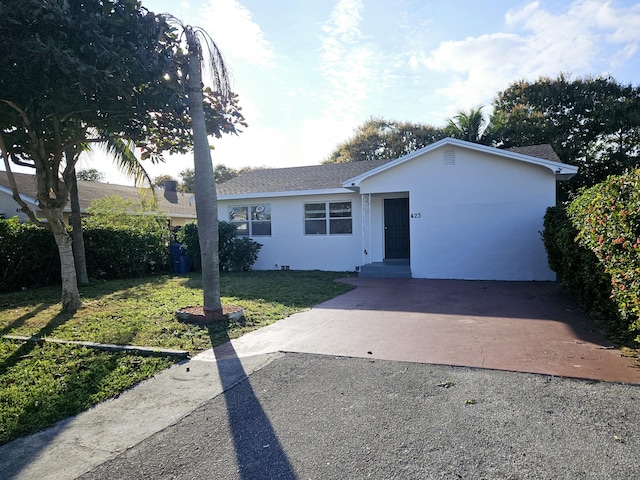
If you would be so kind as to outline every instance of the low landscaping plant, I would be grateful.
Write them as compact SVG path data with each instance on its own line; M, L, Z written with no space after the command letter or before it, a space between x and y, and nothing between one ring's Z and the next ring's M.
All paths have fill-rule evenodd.
M351 286L335 280L349 274L326 272L272 271L262 272L223 273L221 277L221 294L224 305L238 305L244 309L245 319L235 322L221 322L205 327L179 322L174 314L179 308L201 303L202 287L200 275L193 273L182 276L162 276L94 282L80 288L84 304L73 316L60 314L59 291L58 287L45 287L0 295L0 444L41 429L115 395L176 362L175 357L144 356L134 353L115 353L99 351L76 345L60 345L47 342L23 342L6 338L7 335L187 350L193 355L350 290Z
M219 255L220 269L223 271L250 271L253 264L257 261L258 255L262 245L250 238L238 236L236 232L236 226L228 222L223 221L219 221ZM198 231L196 222L190 222L181 228L177 235L177 240L182 244L191 260L195 270L200 270L200 251Z

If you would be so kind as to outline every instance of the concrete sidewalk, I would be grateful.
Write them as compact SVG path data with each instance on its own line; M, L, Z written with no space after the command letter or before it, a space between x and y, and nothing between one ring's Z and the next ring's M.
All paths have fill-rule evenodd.
M191 360L175 365L120 395L76 416L63 421L50 428L29 436L21 438L0 447L0 478L7 479L69 480L74 479L93 468L121 454L144 440L176 423L208 401L214 398L282 355L276 354L247 357L241 361L240 368L220 370L215 363Z

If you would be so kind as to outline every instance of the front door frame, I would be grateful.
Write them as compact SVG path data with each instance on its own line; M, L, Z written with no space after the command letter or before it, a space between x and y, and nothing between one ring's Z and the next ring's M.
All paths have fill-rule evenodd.
M397 198L385 198L383 201L383 217L384 239L384 260L398 260L410 258L410 233L409 210L409 197L399 197Z

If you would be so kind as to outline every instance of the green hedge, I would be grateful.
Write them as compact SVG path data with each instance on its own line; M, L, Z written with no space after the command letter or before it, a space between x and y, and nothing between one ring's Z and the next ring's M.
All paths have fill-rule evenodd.
M89 228L84 231L84 235L86 254L87 270L90 278L98 278L111 279L137 277L153 274L169 272L169 232L148 231L144 232L130 228L104 228Z
M550 207L545 215L543 238L547 253L550 268L558 274L559 279L565 288L583 310L605 328L610 337L620 337L618 331L625 330L621 326L615 303L611 300L611 279L594 253L576 242L578 232L571 221L564 206Z
M549 266L557 272L562 282L577 299L579 303L603 325L611 337L622 341L631 340L640 341L640 170L620 176L612 176L604 182L583 191L565 210L561 207L550 208L545 218L544 240L549 256Z
M60 265L58 251L52 234L48 231L29 223L21 224L15 216L9 219L0 219L0 291L17 290L23 288L53 284L60 281Z
M228 222L223 221L219 221L219 253L220 269L226 271L249 271L257 259L262 245L247 237L239 237L236 233L236 226ZM193 264L195 270L201 270L200 259L200 251L198 230L196 222L190 222L181 228L177 235L177 239L184 247Z
M169 240L169 232L157 231L145 232L132 228L114 228L84 228L84 233L87 267L89 277L107 279L134 277L157 273L168 273L170 265L168 248ZM15 218L5 220L0 218L0 291L17 290L24 288L55 284L60 282L60 266L58 250L51 232L30 223L21 223Z

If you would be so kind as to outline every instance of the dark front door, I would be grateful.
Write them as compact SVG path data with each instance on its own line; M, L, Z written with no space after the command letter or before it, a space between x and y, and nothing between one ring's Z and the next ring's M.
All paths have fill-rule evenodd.
M409 198L398 198L396 199L384 199L384 218L385 240L385 259L409 259Z

